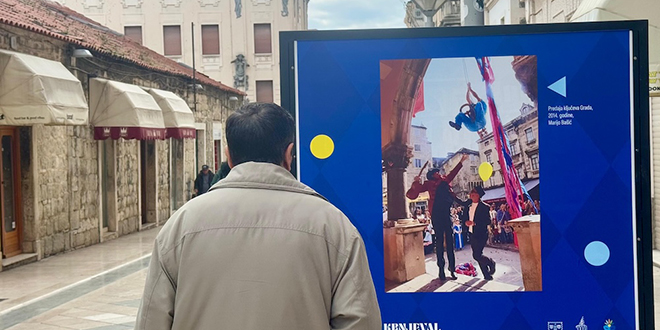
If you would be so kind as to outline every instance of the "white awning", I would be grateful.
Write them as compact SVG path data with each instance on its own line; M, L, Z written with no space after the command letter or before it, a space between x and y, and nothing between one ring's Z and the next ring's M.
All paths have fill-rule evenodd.
M572 16L571 21L576 22L599 21L611 21L624 20L649 19L649 63L660 63L660 45L658 41L660 38L660 1L656 0L635 0L634 2L630 0L583 0L579 7Z
M58 125L86 125L88 121L88 108L81 82L61 63L25 54L8 51L0 50L0 125L22 126L35 124Z
M194 115L186 102L181 98L172 92L156 89L147 89L148 93L153 97L161 109L163 114L164 123L166 130L166 138L176 138L180 139L187 138L196 138L195 122Z
M485 191L485 195L482 196L482 200L487 202L506 199L505 187L500 187L491 189ZM539 179L534 179L523 183L525 187L528 192L533 189L539 185Z
M94 127L95 139L105 139L109 138L116 139L165 139L165 129L162 111L152 96L140 87L134 85L97 78L90 79L90 121Z

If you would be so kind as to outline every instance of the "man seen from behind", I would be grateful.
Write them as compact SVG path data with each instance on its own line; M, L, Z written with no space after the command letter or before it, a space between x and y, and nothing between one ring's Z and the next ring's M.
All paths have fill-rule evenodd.
M228 163L231 168L229 175L217 183L205 194L188 202L171 217L156 238L136 327L140 330L171 329L282 330L355 329L376 330L381 328L381 318L363 241L358 232L345 215L312 189L299 182L290 173L293 156L295 128L293 119L285 110L275 104L254 103L243 106L228 118L226 125Z

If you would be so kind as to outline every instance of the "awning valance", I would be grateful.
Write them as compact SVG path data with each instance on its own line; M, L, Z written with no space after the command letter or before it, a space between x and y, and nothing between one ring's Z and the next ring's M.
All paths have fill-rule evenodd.
M506 200L505 186L496 188L485 190L485 194L481 199L486 202L490 202L502 200ZM530 191L539 185L539 179L534 179L523 183L525 187L528 192Z
M86 125L88 121L88 108L83 89L79 80L59 62L53 61L30 55L8 51L0 50L0 125L24 126L37 124L54 125Z
M196 137L195 122L194 116L191 110L183 99L171 92L157 89L147 89L148 93L153 97L161 109L163 114L164 123L166 130L166 137L180 139Z
M165 129L162 111L152 96L140 87L134 85L97 78L90 79L90 103L91 123L94 127L94 139L101 140L109 138L116 139L165 139Z

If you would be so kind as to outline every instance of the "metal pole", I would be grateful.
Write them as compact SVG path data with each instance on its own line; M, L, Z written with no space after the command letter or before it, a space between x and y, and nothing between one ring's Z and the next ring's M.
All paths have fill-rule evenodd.
M461 12L462 20L461 25L466 26L484 26L484 0L461 0L461 10L467 9L467 13Z
M194 24L195 23L191 22L192 45L192 56L193 78L192 85L193 91L194 103L193 107L195 112L197 111L196 90L196 65L195 56L196 58L195 49L195 35Z
M192 55L193 77L192 81L193 97L193 109L196 114L197 109L196 84L196 67L195 56L196 58L195 49L195 41L194 34L195 36L194 22L191 22L192 46ZM195 140L195 176L199 168L198 164L199 162L199 151L198 144L199 136Z

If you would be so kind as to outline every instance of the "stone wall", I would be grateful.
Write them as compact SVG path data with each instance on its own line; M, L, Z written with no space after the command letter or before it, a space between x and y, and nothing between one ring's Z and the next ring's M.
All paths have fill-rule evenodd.
M67 127L68 133L69 155L68 160L69 172L69 216L71 232L71 248L78 248L98 243L100 239L100 231L99 184L98 161L98 144L93 139L92 131L87 126Z
M140 221L139 202L140 197L139 184L139 174L138 141L132 140L123 140L121 139L116 141L116 166L117 208L117 223L118 221L117 231L119 236L138 231Z
M71 227L69 215L69 189L68 176L69 172L68 159L68 136L66 127L58 126L37 126L34 132L37 144L35 150L38 156L38 178L37 182L40 192L37 204L42 209L36 221L39 226L39 234L42 245L43 257L68 250L71 246L70 235Z
M158 198L157 204L158 210L158 217L157 221L160 223L164 223L170 216L171 199L170 194L170 143L169 139L164 141L156 141L158 174L157 180Z

